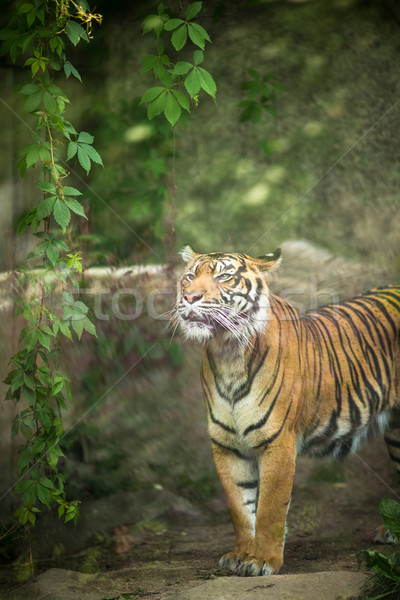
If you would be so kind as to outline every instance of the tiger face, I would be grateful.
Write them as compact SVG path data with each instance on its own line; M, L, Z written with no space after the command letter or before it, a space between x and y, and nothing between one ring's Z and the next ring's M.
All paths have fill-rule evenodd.
M187 245L180 254L188 267L178 284L176 319L187 338L205 343L219 332L225 332L237 339L241 345L246 346L254 335L266 327L269 310L269 296L268 285L263 274L276 268L280 262L280 249L271 254L256 259L244 254L234 253L222 253L198 254Z

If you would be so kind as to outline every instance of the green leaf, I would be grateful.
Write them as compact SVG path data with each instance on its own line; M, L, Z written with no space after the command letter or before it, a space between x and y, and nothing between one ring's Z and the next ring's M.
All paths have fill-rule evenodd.
M174 79L173 75L168 72L164 67L162 67L158 69L156 75L160 80L163 85L167 87L163 89L165 89L170 87L174 81Z
M39 189L46 192L53 192L53 194L55 190L55 186L54 183L49 182L45 181L40 181L36 182L36 184Z
M64 186L63 188L63 192L65 196L78 196L83 194L77 189L73 187L68 186Z
M18 389L23 385L23 372L21 371L17 371L11 382L11 389L13 392Z
M35 385L34 380L32 376L26 372L24 372L23 377L25 385L32 389L33 390L35 389ZM32 424L33 426L33 423Z
M100 156L93 146L92 146L88 144L80 144L80 147L87 155L92 161L103 166L103 164L102 160Z
M40 420L46 432L49 432L52 426L52 424L50 419L48 415L42 410L40 414Z
M17 418L13 421L12 425L11 434L12 439L18 435L19 431L19 426L20 424L18 419Z
M37 485L36 489L37 497L41 503L45 505L45 506L49 506L51 498L51 496L50 492L47 488L40 485Z
M185 14L187 22L188 21L194 18L200 11L202 7L202 1L197 1L199 2L195 2L188 6L188 7Z
M187 41L187 29L186 24L184 24L175 30L171 37L171 42L174 47L177 51L181 50L185 45Z
M146 55L142 60L142 65L141 74L143 74L155 68L159 61L159 57L155 55Z
M392 499L383 498L380 503L380 513L383 519L384 524L389 530L392 535L400 539L400 503Z
M50 161L50 153L47 149L42 146L43 147L39 147L39 158L44 162Z
M65 61L64 64L64 72L66 76L67 80L71 74L76 78L82 83L82 81L81 77L79 73L76 69L69 61Z
M160 86L156 86L156 87L149 88L143 95L141 99L140 104L147 102L151 102L152 101L165 91L165 88Z
M89 173L91 167L91 163L89 158L87 154L82 148L82 147L78 145L78 158L79 162L82 167L82 168L86 170L87 174Z
M32 146L25 158L26 166L29 167L36 164L39 159L39 146Z
M181 61L177 63L176 64L173 70L172 69L173 74L177 75L181 75L186 74L189 70L193 68L193 65L190 63L185 61Z
M164 110L166 102L166 99L167 93L165 92L159 96L153 101L149 104L147 111L147 115L149 119L150 120L159 115Z
M41 94L41 89L39 85L36 83L28 83L30 84L25 84L19 91L20 94L25 95L35 94L36 92L40 92Z
M89 333L97 337L97 334L95 326L90 320L88 317L85 317L82 321L84 329Z
M59 257L59 251L53 244L49 244L46 249L46 254L48 258L54 267Z
M64 385L64 381L62 378L58 377L56 377L54 381L54 383L52 387L51 394L54 396L59 393L62 389Z
M194 61L194 65L197 66L203 62L204 60L204 55L203 51L199 50L195 50L193 55Z
M77 300L79 301L74 302L73 307L72 307L75 312L79 314L85 314L87 313L89 309L87 305L81 301Z
M30 29L37 15L37 13L36 8L32 7L32 10L29 11L26 16L27 20L27 24L29 29Z
M50 215L53 209L54 204L56 199L57 199L56 196L49 196L45 198L44 198L40 204L39 204L37 212L37 216L39 221L42 220Z
M66 204L59 199L57 199L54 204L53 213L56 222L62 229L64 233L70 221L71 216L69 208Z
M177 122L181 115L181 108L178 102L174 96L170 92L167 96L164 111L165 116L171 125L172 127Z
M200 77L198 72L198 68L191 71L186 78L184 84L189 94L192 99L200 90L201 86Z
M32 482L32 480L29 480L25 479L23 480L18 482L15 487L15 492L19 494L23 493L31 486Z
M165 23L164 28L167 31L171 31L183 24L185 27L185 22L181 19L171 18L173 19L170 19Z
M77 152L78 148L78 144L75 142L71 142L68 144L67 159L68 160L69 160L74 157Z
M151 14L147 16L144 20L142 24L143 28L143 35L149 33L153 28L158 38L163 28L165 19L160 15Z
M60 321L59 324L60 329L64 336L71 340L72 342L72 336L70 330L69 324L65 323L64 321Z
M211 42L211 41L207 32L202 26L195 23L188 23L188 30L189 36L192 42L198 46L203 50L205 46L205 40Z
M190 104L188 99L186 95L181 92L177 90L171 90L174 95L177 99L181 107L190 112Z
M89 42L87 34L83 27L74 21L68 20L66 27L66 33L71 42L76 46L79 42L81 38Z
M79 133L78 140L76 141L88 144L92 144L94 140L94 138L91 134L82 131L82 132Z
M19 8L18 13L19 14L24 14L29 12L35 7L30 3L25 3Z
M37 342L38 336L38 332L36 328L34 327L30 327L25 337L25 345L28 350L30 350L34 348Z
M28 96L25 102L24 107L25 112L29 113L35 111L38 107L40 104L42 100L42 93L43 92L39 91Z
M32 445L32 454L40 454L43 450L44 449L46 444L46 440L44 436L40 435L36 437L35 438Z
M49 489L54 490L55 488L54 484L49 478L43 477L39 480L40 485Z
M255 103L252 103L246 107L242 112L240 116L240 122L250 121L254 124L259 122L262 116L262 110L260 106Z
M54 335L54 333L51 328L47 325L42 323L43 324L39 325L39 329L43 331L49 335L52 336ZM49 371L49 369L45 369L47 370L48 373ZM43 367L42 368L43 370Z
M49 113L55 113L57 109L57 104L55 99L54 96L47 91L44 91L43 97L43 101L45 110Z
M23 385L22 388L22 392L24 396L28 401L32 406L35 402L36 398L36 394L35 390L33 390L25 385Z
M20 454L20 456L18 460L18 464L19 470L23 473L25 468L27 467L31 459L32 454L31 453L31 449L28 445L28 447L24 448Z
M72 327L77 335L78 337L78 339L80 339L83 332L83 326L82 319L80 320L72 320L71 323Z
M51 340L50 336L39 330L38 333L38 340L41 345L49 351L51 350L50 345Z
M70 209L70 210L79 215L87 219L84 209L80 202L75 199L76 198L67 197L65 201L65 202Z
M64 456L59 446L55 445L46 451L46 458L50 468L54 470L56 467L60 456ZM54 485L53 488L54 490Z
M207 93L214 98L216 93L217 88L214 80L210 73L203 68L198 66L198 71L200 80L200 84L203 90Z
M22 494L22 501L25 506L32 506L36 500L37 496L37 486L36 481L30 480L26 482L28 484Z

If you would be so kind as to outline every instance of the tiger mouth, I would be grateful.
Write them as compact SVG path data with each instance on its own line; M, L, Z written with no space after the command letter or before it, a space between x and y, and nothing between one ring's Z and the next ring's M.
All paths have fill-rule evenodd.
M211 319L207 316L203 315L199 315L192 312L188 315L183 315L182 318L189 323L198 324L210 326L210 327L214 325L214 324Z

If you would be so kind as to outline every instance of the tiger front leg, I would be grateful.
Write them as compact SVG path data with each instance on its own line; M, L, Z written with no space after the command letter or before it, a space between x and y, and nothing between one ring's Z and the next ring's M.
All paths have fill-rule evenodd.
M259 468L260 478L254 540L252 550L239 570L238 575L265 575L278 574L283 565L286 528L286 518L289 507L295 470L296 450L295 439L288 435L266 448L259 457Z
M222 556L219 562L219 568L238 574L243 563L252 552L254 540L259 479L258 462L254 459L248 459L218 445L213 440L213 455L217 471L223 487L235 534L235 546L232 551Z
M221 558L220 567L241 576L269 575L278 573L283 565L283 554L286 518L290 499L295 466L295 445L293 439L286 439L284 443L271 445L260 454L257 461L242 459L221 450L214 450L214 456L217 468L226 496L236 537L234 550Z

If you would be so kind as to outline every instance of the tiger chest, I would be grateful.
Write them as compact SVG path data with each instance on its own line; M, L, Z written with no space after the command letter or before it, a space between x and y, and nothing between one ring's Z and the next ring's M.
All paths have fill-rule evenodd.
M207 412L209 435L214 441L223 446L245 454L250 454L275 430L280 417L270 409L270 400L265 398L260 406L260 399L262 395L258 386L254 384L247 389L246 385L247 379L239 373L221 378L217 381L203 378L203 389ZM269 410L268 419L264 419Z

